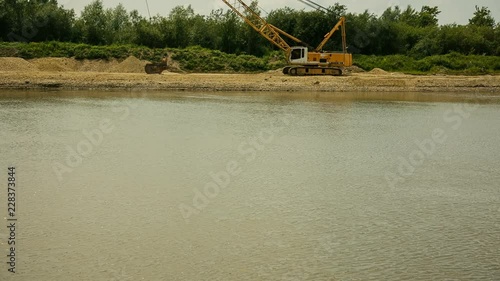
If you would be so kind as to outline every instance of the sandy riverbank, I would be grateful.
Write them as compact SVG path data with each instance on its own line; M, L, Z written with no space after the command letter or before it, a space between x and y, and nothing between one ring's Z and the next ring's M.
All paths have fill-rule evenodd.
M350 73L341 77L293 77L283 75L280 70L256 74L189 74L167 71L160 75L148 75L143 72L145 62L132 57L122 61L79 61L74 59L60 58L51 58L28 60L17 58L0 58L0 88L7 89L42 89L46 88L59 89L94 89L98 90L119 89L142 90L159 90L174 91L178 90L195 91L308 91L331 92L459 92L500 92L500 76L418 76L395 73L390 73L377 69L370 72Z

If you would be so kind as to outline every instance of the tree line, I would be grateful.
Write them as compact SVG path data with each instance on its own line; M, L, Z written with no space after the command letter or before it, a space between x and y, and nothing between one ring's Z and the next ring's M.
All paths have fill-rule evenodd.
M190 5L175 7L165 16L144 17L135 10L128 12L122 4L112 8L104 8L102 0L95 0L84 8L80 15L76 15L73 9L66 9L55 0L0 0L0 41L37 42L52 41L82 43L93 45L115 45L130 44L155 48L185 48L191 46L199 46L232 54L246 54L260 56L267 54L275 48L228 9L213 10L209 15L196 14ZM343 14L347 19L347 36L349 52L356 54L373 55L383 55L400 54L418 58L455 52L467 55L479 55L500 56L500 24L496 23L487 7L476 7L467 25L449 24L439 26L437 16L441 13L438 7L424 6L419 10L412 7L401 8L397 6L388 8L379 17L368 11L361 13L349 13L346 6L336 3L325 11L313 10L296 10L287 7L271 11L263 17L272 24L314 46L320 43L324 36L336 23ZM337 33L323 49L327 50L340 50L340 32ZM258 11L258 1L252 1L251 6Z

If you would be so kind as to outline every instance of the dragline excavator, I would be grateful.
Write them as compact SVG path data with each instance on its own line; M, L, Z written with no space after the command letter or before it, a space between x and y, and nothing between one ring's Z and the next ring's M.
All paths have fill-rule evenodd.
M338 76L342 75L342 68L352 66L352 54L347 53L345 24L346 20L343 16L328 34L325 35L324 39L319 46L313 49L308 44L278 28L269 23L242 1L240 0L221 0L227 5L250 26L265 38L286 53L287 61L289 65L283 68L283 73L294 76L299 75L331 75ZM342 52L328 52L321 50L332 36L340 27L342 34ZM283 36L303 46L291 46L280 36Z

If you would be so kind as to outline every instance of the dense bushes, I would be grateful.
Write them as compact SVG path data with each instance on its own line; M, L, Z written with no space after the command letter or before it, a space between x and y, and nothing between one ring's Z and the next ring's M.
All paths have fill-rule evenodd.
M116 58L121 59L133 55L139 58L149 60L156 61L166 56L168 50L162 49L153 49L141 46L129 45L94 46L86 44L82 44L55 42L46 42L38 43L34 42L28 43L8 43L4 42L0 44L0 56L16 56L28 59L44 57L74 57L77 59L105 59Z
M458 74L474 75L481 74L490 74L500 72L500 57L496 56L465 55L454 52L446 55L436 55L425 57L421 59L416 59L412 57L400 55L382 56L375 56L357 55L354 59L356 65L366 70L372 69L376 67L389 71L395 71L418 74L427 73Z

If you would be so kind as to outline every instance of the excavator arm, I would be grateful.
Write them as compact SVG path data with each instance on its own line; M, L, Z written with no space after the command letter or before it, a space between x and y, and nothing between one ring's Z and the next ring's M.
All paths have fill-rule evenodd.
M303 41L270 24L260 16L241 0L221 0L228 6L249 25L258 32L265 38L273 44L288 54L291 52L291 48L289 44L280 36L280 34L285 36L294 41L301 44L306 45Z
M346 22L345 17L341 17L337 24L334 26L330 32L326 34L323 40L314 51L319 52L321 52L323 48L336 31L340 28L342 29L342 44L343 52L346 53L347 51L346 39L345 22Z
M305 46L310 49L313 49L313 47L299 39L289 34L275 26L271 24L268 25L282 35L285 36L290 39L301 45Z

